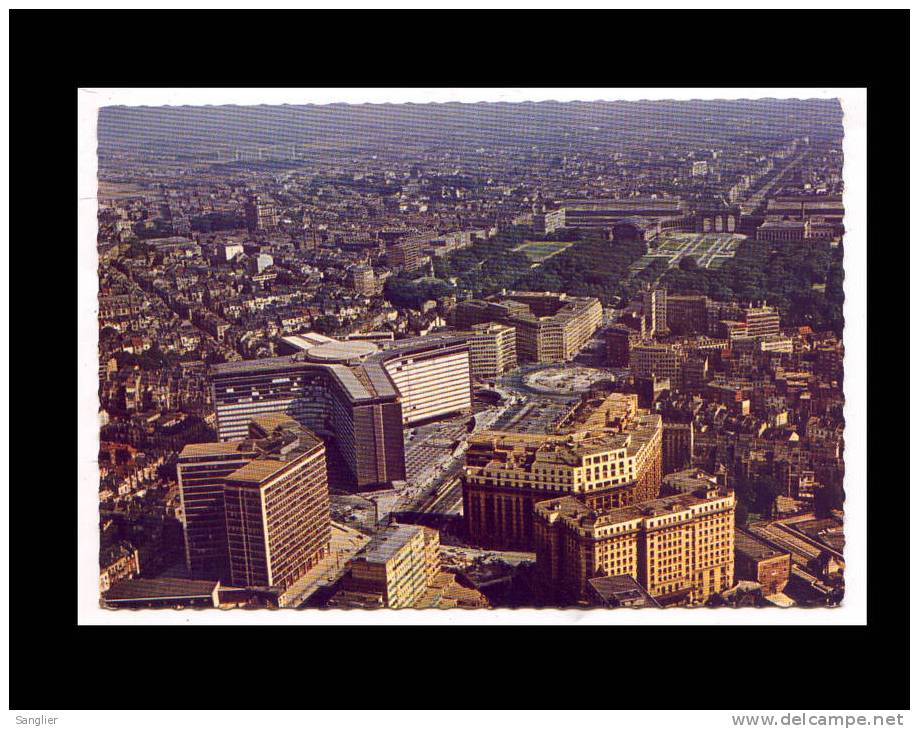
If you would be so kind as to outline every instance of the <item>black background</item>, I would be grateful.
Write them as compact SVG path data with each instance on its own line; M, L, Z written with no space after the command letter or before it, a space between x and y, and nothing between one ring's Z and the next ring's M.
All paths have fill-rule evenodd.
M10 221L11 384L10 505L10 708L356 708L356 696L373 697L375 705L480 707L496 703L520 707L761 709L900 709L909 707L908 412L905 408L909 282L900 278L908 259L909 11L403 12L205 12L11 11L10 16ZM76 151L77 87L533 86L534 87L868 87L869 128L869 418L884 425L869 428L870 484L847 484L869 490L869 626L865 627L202 627L77 627L75 359L76 347Z

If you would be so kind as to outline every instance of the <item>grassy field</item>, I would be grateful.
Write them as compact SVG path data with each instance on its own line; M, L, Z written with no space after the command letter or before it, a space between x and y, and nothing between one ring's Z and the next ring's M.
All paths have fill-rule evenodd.
M551 257L563 251L574 244L572 242L558 241L527 241L513 249L514 251L521 252L534 264L539 264Z

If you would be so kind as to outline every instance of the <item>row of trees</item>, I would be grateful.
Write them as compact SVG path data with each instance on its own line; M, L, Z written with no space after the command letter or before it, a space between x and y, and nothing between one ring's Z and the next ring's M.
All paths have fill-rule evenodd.
M150 349L139 354L135 354L124 351L115 352L113 356L116 360L119 369L128 368L135 366L139 366L142 370L155 370L166 369L172 366L178 361L178 357L173 354L163 352L155 343Z
M470 246L435 260L433 264L435 276L443 279L456 278L458 292L476 297L486 296L504 288L514 288L517 281L530 270L531 262L524 253L512 250L534 237L526 226L513 226L501 231L490 239L476 241Z
M245 223L244 219L237 214L225 212L212 212L190 219L190 226L193 231L206 233L214 231L232 230L244 227Z
M715 300L764 301L779 308L787 325L794 326L808 325L818 331L834 331L841 336L843 325L842 309L844 297L843 291L842 246L832 249L827 241L781 242L765 242L749 239L740 244L734 257L719 268L700 269L694 259L685 259L678 267L665 272L659 281L673 293L706 295Z
M751 513L767 517L771 517L776 497L786 495L785 487L773 476L755 476L748 478L739 473L734 487L737 504L735 514L735 523L741 527L746 524ZM814 511L817 518L829 517L833 510L843 510L844 492L841 485L829 484L818 488L814 495Z
M628 266L647 252L647 245L641 241L609 242L603 234L591 231L584 234L583 238L572 246L545 261L540 267L533 269L516 284L516 288L539 291L559 291L578 296L595 296L605 304L611 304L629 295L627 276Z
M453 294L453 289L447 282L436 279L425 278L415 281L410 273L404 272L398 275L389 277L384 284L384 296L394 307L402 309L408 308L420 310L423 303L428 300L433 300Z

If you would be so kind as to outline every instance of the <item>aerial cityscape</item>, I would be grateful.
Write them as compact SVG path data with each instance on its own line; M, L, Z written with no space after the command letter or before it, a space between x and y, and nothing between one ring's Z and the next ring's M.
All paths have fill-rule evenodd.
M99 588L103 608L424 609L560 608L833 607L844 600L843 112L838 100L745 100L103 107L98 116Z

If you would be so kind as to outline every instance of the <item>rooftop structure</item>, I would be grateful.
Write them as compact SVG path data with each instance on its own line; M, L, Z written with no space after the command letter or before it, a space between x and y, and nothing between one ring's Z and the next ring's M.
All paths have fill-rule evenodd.
M735 556L737 576L740 579L749 579L762 585L763 595L773 595L782 591L790 580L791 558L789 553L778 549L742 530L735 529Z
M672 494L683 493L692 493L697 491L701 488L708 488L717 484L717 478L701 469L695 468L689 468L665 474L662 479L662 493Z

